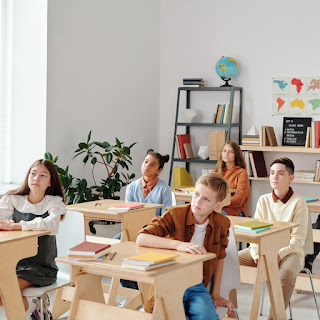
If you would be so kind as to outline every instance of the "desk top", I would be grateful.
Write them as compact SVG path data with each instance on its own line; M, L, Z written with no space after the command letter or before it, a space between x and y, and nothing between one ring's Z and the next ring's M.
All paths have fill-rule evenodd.
M103 200L93 201L81 203L66 206L66 209L72 211L76 211L84 213L104 213L109 215L120 216L129 212L138 211L142 211L151 209L155 209L164 207L164 205L160 204L144 203L144 207L132 210L125 211L115 210L111 210L108 208L115 206L126 203L129 203L128 201L107 199ZM130 202L130 203L134 203L135 202Z
M278 221L247 218L235 216L226 216L230 221L233 228L235 224L241 223L243 222L256 220L273 223L273 226L269 229L259 233L252 233L243 231L235 230L235 236L237 241L253 243L259 243L261 239L267 236L269 236L273 234L281 232L284 230L291 229L297 226L298 226L298 224L289 222Z
M0 231L0 244L16 241L22 239L30 238L35 237L43 236L51 233L49 232L51 231Z
M105 257L103 261L72 261L68 260L67 256L56 258L56 261L69 264L75 266L79 266L83 272L86 272L98 274L106 274L110 276L115 276L122 277L125 275L132 280L147 280L147 282L151 282L150 278L167 272L180 269L192 264L208 260L215 258L215 254L211 253L195 255L174 250L151 248L141 247L137 246L135 242L124 241L117 244L112 245L112 249L111 252L117 252L113 260L109 260ZM177 262L175 264L155 269L148 271L144 271L126 268L121 266L124 258L127 257L144 253L152 251L156 252L174 254L180 255L176 259Z
M310 212L320 213L320 200L316 201L310 202L307 202L307 204L309 208ZM319 196L306 196L309 197L319 198Z

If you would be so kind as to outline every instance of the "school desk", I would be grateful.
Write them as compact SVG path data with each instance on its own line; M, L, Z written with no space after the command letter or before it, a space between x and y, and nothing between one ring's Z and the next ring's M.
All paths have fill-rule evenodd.
M172 192L174 192L176 200L177 201L191 202L192 198L193 192L184 192L183 189L188 187L174 187L173 189L172 187ZM224 206L228 206L231 202L231 194L235 192L235 189L230 189L229 192L226 197L223 201Z
M22 259L36 255L38 251L38 237L51 233L48 231L0 231L0 255L1 259L0 268L0 287L1 297L4 307L6 315L8 320L25 320L26 317L16 273L16 264Z
M125 201L105 199L105 200L94 201L70 205L66 207L67 210L81 212L84 216L85 235L90 235L89 224L90 220L101 220L118 221L122 222L122 241L135 241L137 236L138 231L142 229L145 225L149 224L156 215L156 209L164 207L164 204L157 204L145 203L143 208L126 211L112 210L108 208L125 203Z
M281 285L279 269L277 261L278 252L281 248L289 245L290 241L290 230L298 225L297 224L288 222L262 220L260 221L272 222L273 226L268 230L258 233L254 233L235 231L235 239L240 242L255 243L259 245L259 260L257 268L253 268L242 266L240 266L240 281L243 283L254 283L254 289L250 316L250 320L258 319L259 307L263 284L266 280L267 282L271 305L274 313L274 319L282 320L286 320L286 315ZM254 220L251 218L246 218L234 216L228 216L232 226L238 223Z
M68 319L93 319L97 318L102 319L152 319L185 320L184 310L182 301L183 295L186 289L201 282L203 278L203 261L209 260L214 258L216 254L210 253L200 255L196 255L170 250L140 247L133 242L126 241L113 245L111 250L118 252L113 260L93 261L69 261L67 257L56 258L56 261L64 263L70 264L72 280L75 284L75 292ZM109 304L105 304L105 300L101 283L101 276L121 277L148 284L154 286L155 303L152 314L116 307ZM178 254L177 261L175 264L148 271L142 271L121 267L123 259L130 256L144 253L149 251L174 254ZM105 313L106 317L102 316Z

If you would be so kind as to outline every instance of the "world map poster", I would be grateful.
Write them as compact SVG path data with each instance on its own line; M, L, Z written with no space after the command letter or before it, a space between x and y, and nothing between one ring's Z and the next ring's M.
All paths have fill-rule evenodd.
M320 115L320 77L278 77L276 78L272 78L272 115L290 115L297 116Z

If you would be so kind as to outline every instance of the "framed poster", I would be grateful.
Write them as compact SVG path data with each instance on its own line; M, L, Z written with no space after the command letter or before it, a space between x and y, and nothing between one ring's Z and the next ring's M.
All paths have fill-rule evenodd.
M284 117L283 122L283 128L282 145L287 146L305 146L306 135L308 126L309 127L311 127L311 121L312 119L308 117L307 118L295 117L294 118L288 117Z

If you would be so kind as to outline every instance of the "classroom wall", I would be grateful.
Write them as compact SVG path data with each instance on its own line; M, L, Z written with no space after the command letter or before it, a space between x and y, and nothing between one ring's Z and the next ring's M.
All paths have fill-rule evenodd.
M130 171L139 175L141 163L144 157L146 149L151 147L158 148L159 75L160 51L160 12L159 1L140 0L136 1L76 0L48 0L48 50L47 137L46 141L47 149L54 155L59 155L59 163L63 168L69 163L71 173L75 176L85 178L92 184L91 166L84 167L81 158L72 159L79 142L86 141L88 133L92 129L92 141L107 141L115 144L115 136L129 145L134 142L139 142L132 150L133 166ZM97 170L97 177L104 177L105 169Z
M215 71L215 65L220 56L231 56L237 60L239 68L238 75L231 80L231 85L243 87L244 92L243 107L243 135L254 124L258 127L265 125L271 125L275 127L278 143L281 142L283 117L279 116L272 116L271 100L272 96L271 79L277 76L320 76L320 62L318 55L320 44L317 40L320 29L318 14L320 10L320 1L312 0L303 2L296 0L270 1L238 0L220 1L162 0L161 5L161 54L159 144L161 150L172 144L177 93L177 87L182 85L182 77L204 77L206 86L219 86L223 83ZM226 97L211 93L193 96L192 107L200 111L202 121L210 119L218 103L225 103ZM285 154L295 160L296 169L313 170L317 156ZM199 129L191 138L196 146L194 152L202 145L208 145L208 133L203 129ZM259 195L270 190L269 184L264 182L254 182L253 189L254 208ZM302 194L317 194L318 187L294 184L293 189ZM201 165L193 165L192 175L195 180L201 173ZM284 154L265 154L268 164L271 159ZM165 176L169 173L168 166L164 171Z

